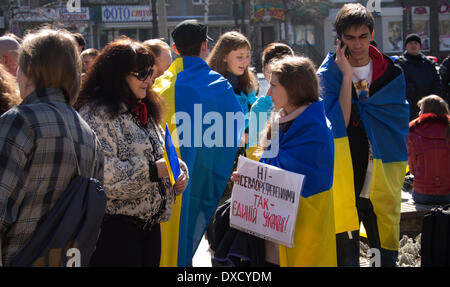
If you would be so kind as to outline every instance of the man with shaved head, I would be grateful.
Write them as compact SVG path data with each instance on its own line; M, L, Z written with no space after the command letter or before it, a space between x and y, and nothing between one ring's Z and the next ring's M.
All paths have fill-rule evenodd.
M3 64L6 68L10 74L16 76L17 68L17 61L18 51L20 47L20 44L13 37L9 36L4 36L0 37L0 64Z

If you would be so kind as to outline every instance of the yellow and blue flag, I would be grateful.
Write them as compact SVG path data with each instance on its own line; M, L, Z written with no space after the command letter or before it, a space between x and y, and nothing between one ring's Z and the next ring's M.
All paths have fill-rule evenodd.
M161 266L176 267L185 267L191 265L193 256L210 221L216 209L231 174L242 130L244 125L244 121L227 121L228 117L242 111L237 101L232 88L228 81L219 74L211 70L205 61L198 57L183 57L176 59L165 73L155 81L154 88L166 100L166 120L178 155L186 164L188 168L190 181L182 195L178 196L173 208L171 221L161 224L162 240Z
M373 170L369 198L372 204L376 215L381 247L388 250L398 250L399 244L399 232L401 197L401 189L403 184L408 157L406 145L408 136L409 106L406 100L406 87L404 75L399 67L395 66L389 57L381 55L387 63L387 68L385 72L371 83L368 97L361 97L352 101L357 106L373 152ZM353 230L359 230L359 226L356 208L353 180L353 170L347 132L339 102L340 89L343 76L331 52L324 61L318 71L325 105L326 114L332 123L335 145L335 171L333 189L336 219L336 233Z
M322 100L313 103L301 114L296 118L285 134L281 129L279 133L279 152L277 156L272 158L266 158L262 157L260 161L286 170L305 175L305 177L298 209L294 238L295 248L289 248L279 245L280 267L298 267L302 266L319 267L335 267L337 264L333 201L333 195L330 190L333 182L334 152L332 132L330 122L326 119Z
M168 170L169 174L169 178L172 185L173 186L180 175L181 173L178 158L175 147L174 146L172 140L167 123L166 122L165 138L165 142L164 157Z

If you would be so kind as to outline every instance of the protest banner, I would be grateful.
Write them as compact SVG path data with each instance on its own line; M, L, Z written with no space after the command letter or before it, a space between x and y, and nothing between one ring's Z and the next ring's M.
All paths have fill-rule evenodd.
M234 228L273 242L283 245L290 248L294 248L294 232L302 187L305 176L262 163L254 161L244 157L239 157L237 171L239 174L239 181L234 183L232 194L230 216L230 226Z

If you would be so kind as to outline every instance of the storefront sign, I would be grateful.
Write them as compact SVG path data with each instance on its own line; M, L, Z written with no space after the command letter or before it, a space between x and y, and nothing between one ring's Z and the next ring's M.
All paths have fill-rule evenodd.
M79 12L70 12L65 8L59 8L59 13L60 21L89 21L89 8L87 7L81 7Z
M231 201L230 218L230 226L237 229L291 248L294 247L294 233L302 185L305 177L302 175L290 172L276 167L251 160L240 156L238 164L239 181L234 184Z
M84 22L89 21L89 7L80 7L80 12L71 12L66 9L68 8L31 8L33 9L26 8L22 8L14 9L13 13L13 17L14 21L21 22L55 22L53 21L66 22L80 21Z
M257 22L261 20L266 20L275 19L277 20L284 21L285 17L285 10L282 1L278 0L257 0L255 1L253 17L254 22Z
M419 7L412 7L413 14L416 15L429 15L430 11L430 8L428 7L421 6Z
M150 6L102 6L102 22L143 22L152 21L152 12Z
M20 22L50 22L59 20L59 11L55 8L18 8L13 10L13 20Z
M444 2L442 2L439 7L439 13L442 14L450 14L450 6L448 2L446 1Z

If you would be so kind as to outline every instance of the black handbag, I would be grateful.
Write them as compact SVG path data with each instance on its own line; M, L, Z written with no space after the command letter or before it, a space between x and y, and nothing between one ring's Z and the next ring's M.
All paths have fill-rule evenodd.
M424 215L422 228L421 245L421 267L439 267L450 266L450 204L442 207L434 208L429 212Z

